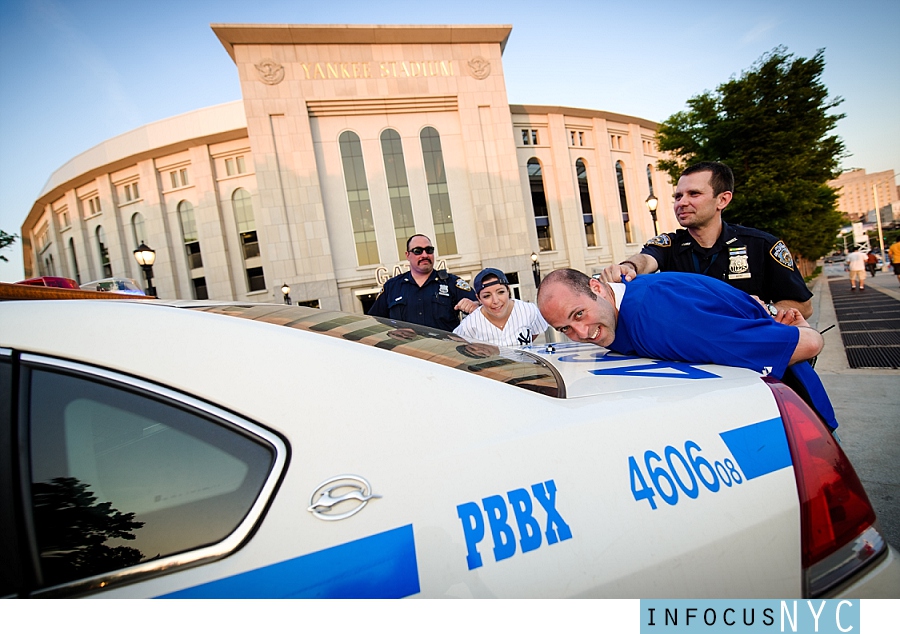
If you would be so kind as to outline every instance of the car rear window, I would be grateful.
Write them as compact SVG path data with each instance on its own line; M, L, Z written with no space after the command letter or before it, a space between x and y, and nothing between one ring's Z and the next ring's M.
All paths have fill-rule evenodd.
M429 361L557 398L565 398L563 383L554 369L539 358L518 349L504 348L482 343L472 343L452 333L389 319L295 306L265 304L229 305L198 306L194 310L243 318L305 330Z
M120 384L43 368L35 368L30 371L28 416L30 432L33 519L44 587L48 587L105 574L221 542L236 530L257 500L275 461L274 449L259 438L201 411Z

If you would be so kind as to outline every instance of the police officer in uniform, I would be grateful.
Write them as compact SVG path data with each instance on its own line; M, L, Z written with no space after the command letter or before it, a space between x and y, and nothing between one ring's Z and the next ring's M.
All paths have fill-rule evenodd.
M732 199L734 180L731 169L722 163L702 162L686 168L679 179L675 194L674 210L679 224L684 228L672 233L661 234L648 241L640 253L619 264L607 267L600 276L607 282L629 281L636 276L659 271L675 271L701 274L719 279L760 299L773 316L789 308L796 308L806 319L812 315L811 293L807 287L785 243L769 233L737 225L729 225L722 220L722 212Z
M406 256L410 267L409 272L398 275L387 281L368 314L377 317L386 317L451 332L460 324L458 312L470 313L478 307L474 291L466 281L443 270L434 270L434 248L428 236L418 234L408 238Z

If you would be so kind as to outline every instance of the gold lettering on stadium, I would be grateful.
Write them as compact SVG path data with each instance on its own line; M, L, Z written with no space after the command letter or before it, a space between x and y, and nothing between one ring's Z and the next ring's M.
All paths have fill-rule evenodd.
M432 61L396 61L374 62L335 62L301 63L306 79L352 79L424 77L455 76L452 60L436 60Z

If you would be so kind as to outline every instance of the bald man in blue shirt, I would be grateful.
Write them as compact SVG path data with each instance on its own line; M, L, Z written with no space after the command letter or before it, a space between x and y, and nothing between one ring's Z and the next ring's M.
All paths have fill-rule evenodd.
M550 325L573 340L603 346L617 353L692 363L707 363L747 368L780 379L794 379L806 394L801 394L833 430L838 425L833 408L822 383L809 363L800 363L818 355L824 344L821 334L809 326L799 310L792 308L779 312L775 318L753 297L719 280L694 274L670 272L638 277L626 283L609 283L570 269L552 271L541 283L537 300L540 311Z

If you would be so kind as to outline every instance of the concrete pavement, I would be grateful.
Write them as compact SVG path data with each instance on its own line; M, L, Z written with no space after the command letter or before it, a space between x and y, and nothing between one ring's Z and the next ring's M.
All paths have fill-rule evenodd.
M821 331L832 324L836 327L824 334L825 348L818 358L816 368L827 390L836 411L843 448L851 461L870 498L887 541L896 547L900 546L900 369L850 369L846 357L828 283L837 277L848 279L842 264L826 265L824 273L812 282L814 313L809 324ZM866 277L867 293L882 292L900 301L900 283L893 273L879 271L875 277Z

